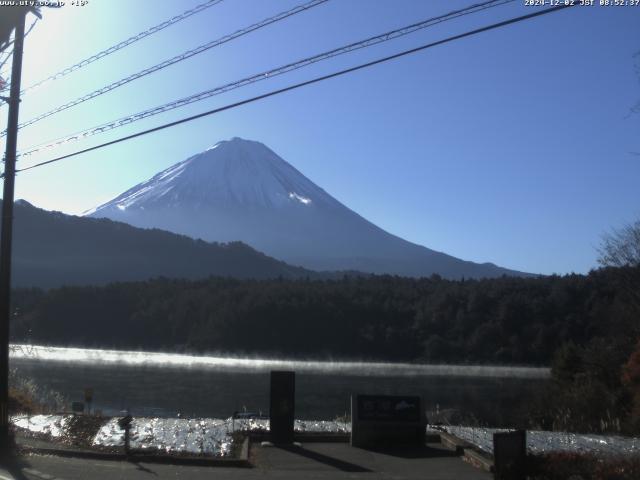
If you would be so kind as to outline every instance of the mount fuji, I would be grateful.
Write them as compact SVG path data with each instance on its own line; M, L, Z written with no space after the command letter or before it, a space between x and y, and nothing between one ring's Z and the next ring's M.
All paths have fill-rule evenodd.
M168 168L95 209L85 212L86 216L107 218L143 228L157 228L208 241L225 242L242 241L270 256L314 270L353 270L370 273L416 276L440 275L446 278L477 278L507 275L523 276L527 274L502 268L490 263L480 264L459 259L404 240L381 229L342 204L263 144L237 138L222 141L210 148Z

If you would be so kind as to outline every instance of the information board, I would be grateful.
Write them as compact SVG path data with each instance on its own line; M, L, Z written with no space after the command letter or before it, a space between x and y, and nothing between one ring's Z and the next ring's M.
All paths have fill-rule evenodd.
M360 394L351 397L351 413L351 446L363 448L395 448L402 445L424 445L426 434L426 422L423 410L421 396L396 396Z
M420 397L416 396L388 396L366 395L357 395L358 409L358 420L363 421L404 422L420 422Z

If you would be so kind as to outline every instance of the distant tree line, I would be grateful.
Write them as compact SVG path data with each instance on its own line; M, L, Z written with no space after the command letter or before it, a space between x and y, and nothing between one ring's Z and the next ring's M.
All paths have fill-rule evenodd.
M103 287L65 287L48 291L33 289L16 290L14 297L14 314L11 328L13 341L61 345L90 346L298 357L351 358L396 361L505 363L510 364L549 364L557 350L565 344L585 345L595 338L617 338L622 342L634 342L636 326L627 307L620 268L595 270L588 275L579 275L451 281L434 276L427 279L413 279L389 276L347 277L340 280L241 280L219 278L197 281L158 279L142 282L116 283Z

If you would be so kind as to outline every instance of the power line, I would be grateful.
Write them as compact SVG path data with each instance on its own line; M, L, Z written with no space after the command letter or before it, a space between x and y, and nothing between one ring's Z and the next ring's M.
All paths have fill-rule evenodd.
M20 154L22 158L41 151L57 147L64 144L77 141L124 126L149 117L184 106L254 83L299 69L327 59L398 38L428 27L466 15L512 2L515 0L490 0L442 15L425 20L328 51L266 71L217 87L124 117L35 146Z
M273 96L363 69L386 62L467 37L506 26L574 6L574 4L566 4L549 8L493 24L417 47L372 61L292 85L208 111L126 136L69 154L45 161L15 171L22 172L50 164L85 153L109 146L175 126L261 100Z
M40 18L36 17L26 32L24 36L25 39L31 32L35 26L39 19Z
M0 69L2 69L8 60L12 57L13 53L13 50L9 51L4 59L0 60Z
M158 32L172 25L201 12L223 1L224 0L208 0L208 1L184 12L174 17L135 35L83 60L56 73L24 89L21 94L38 87L44 84L61 78L73 72L128 46L140 40ZM10 88L6 85L5 89Z
M259 29L315 7L329 1L327 0L312 0L310 1L246 27L235 32L189 50L153 66L126 77L69 102L37 116L20 124L19 127L23 128L55 114L63 111L109 92L145 76L192 57L196 55L240 37ZM0 137L5 135L5 132L1 132Z
M12 58L13 52L13 48L12 50L6 53L6 57L1 61L0 62L0 69L3 68L7 61L11 58ZM7 42L7 48L14 43L12 39L8 44ZM0 92L4 90L4 88L0 88ZM4 51L3 50L0 54L4 53Z

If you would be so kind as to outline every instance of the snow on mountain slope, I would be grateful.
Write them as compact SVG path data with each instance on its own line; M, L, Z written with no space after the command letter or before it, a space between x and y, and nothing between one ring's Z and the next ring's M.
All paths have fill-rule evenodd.
M240 240L267 254L294 264L318 270L357 270L366 272L421 276L437 273L448 278L498 276L504 274L521 274L492 265L468 262L413 244L382 230L343 205L264 145L258 142L235 138L222 142L169 168L102 205L84 214L94 217L104 217L142 227L163 229L211 241L229 241Z
M295 204L309 205L314 202L329 205L337 205L336 201L281 158L262 144L234 138L230 141L224 141L159 173L147 181L136 186L104 205L84 214L89 215L115 208L121 211L154 206L173 207L186 206L199 208L209 205L236 205L251 208L278 208Z

